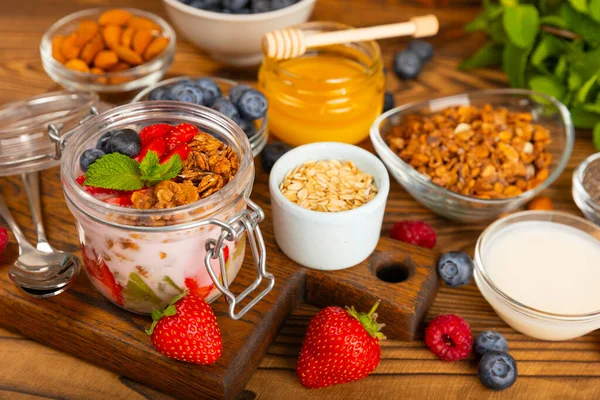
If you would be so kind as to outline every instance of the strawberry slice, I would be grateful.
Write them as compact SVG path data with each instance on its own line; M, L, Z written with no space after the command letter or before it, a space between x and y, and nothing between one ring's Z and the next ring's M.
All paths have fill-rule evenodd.
M115 189L99 188L101 187L84 186L83 184L85 181L85 175L82 175L77 178L76 179L77 183L89 194L91 195L95 195L108 194L106 195L121 193L125 193L124 191L120 191Z
M163 164L169 161L171 157L177 154L179 155L182 161L186 160L191 150L187 144L183 143L174 148L169 152L161 157L160 159L160 163Z
M128 195L125 195L114 197L109 198L104 200L105 204L106 203L123 207L128 207L133 205L131 198L131 194L126 194Z
M94 259L90 259L87 255L85 246L83 246L82 253L87 272L109 290L112 296L112 300L119 305L123 306L122 290L122 286L118 284L106 264L101 258L99 260L94 250Z
M148 144L154 139L158 137L162 137L166 135L173 128L171 125L162 123L164 124L156 124L148 126L142 129L139 133L140 138L141 142L141 147L144 148Z
M164 137L156 137L149 143L148 143L146 147L143 147L139 154L134 158L136 161L141 162L148 152L151 151L155 153L159 158L168 151L167 144Z
M193 278L185 278L184 282L186 287L190 292L190 293L195 295L203 299L205 299L215 287L214 282L206 286L200 287L197 281Z
M171 150L181 144L186 144L190 142L199 131L197 127L190 124L182 123L173 128L169 133L165 135L165 141L166 139L168 149Z

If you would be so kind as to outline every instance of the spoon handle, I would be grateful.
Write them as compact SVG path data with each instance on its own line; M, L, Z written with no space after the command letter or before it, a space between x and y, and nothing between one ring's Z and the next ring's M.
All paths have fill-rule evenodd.
M19 246L19 254L21 255L24 249L28 250L32 249L34 250L33 246L29 243L19 226L13 218L1 194L0 195L0 215L5 221L8 225L12 231Z
M48 242L45 232L42 216L39 183L39 171L34 171L36 172L22 173L21 178L29 201L29 205L35 230L36 230L38 243L36 247L39 251L48 252L54 251Z

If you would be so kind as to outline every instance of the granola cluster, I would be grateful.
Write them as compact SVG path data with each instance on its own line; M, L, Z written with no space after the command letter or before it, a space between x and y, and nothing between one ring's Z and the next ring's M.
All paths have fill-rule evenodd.
M183 168L178 176L174 180L164 181L146 190L135 192L132 196L133 207L137 209L158 209L174 207L191 203L215 193L232 180L239 168L239 161L236 155L230 147L208 133L199 132L189 144L191 151L183 164Z
M516 196L539 185L548 177L552 157L547 150L552 140L548 129L538 124L533 123L533 116L529 113L514 113L502 107L493 107L488 104L482 107L468 106L451 107L439 112L428 115L413 114L408 116L400 125L394 127L387 140L390 147L400 158L436 184L458 193L483 199L496 199Z

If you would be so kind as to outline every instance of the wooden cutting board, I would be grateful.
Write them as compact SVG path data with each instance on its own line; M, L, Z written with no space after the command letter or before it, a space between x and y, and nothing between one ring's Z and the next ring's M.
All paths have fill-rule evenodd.
M304 299L316 305L354 305L359 309L368 310L377 299L381 299L380 314L387 316L385 334L392 339L411 340L434 298L438 284L435 268L436 254L383 237L371 257L359 265L346 270L325 272L306 269L291 261L278 249L273 237L266 173L261 173L259 168L252 198L265 210L266 219L261 225L267 247L267 266L276 278L276 285L269 295L237 322L228 317L223 296L212 303L223 336L224 350L216 364L208 366L189 365L166 358L154 350L144 330L150 323L150 318L132 314L109 303L91 284L83 272L73 287L65 293L52 299L41 300L28 297L11 283L6 272L18 254L13 240L0 264L0 324L42 343L72 354L174 396L182 398L236 398L258 365L287 315ZM57 168L42 173L42 198L50 241L57 248L79 252L74 222L64 202ZM2 182L2 192L21 225L27 224L25 231L32 237L27 218L27 201L17 179ZM232 288L237 293L255 279L249 254Z

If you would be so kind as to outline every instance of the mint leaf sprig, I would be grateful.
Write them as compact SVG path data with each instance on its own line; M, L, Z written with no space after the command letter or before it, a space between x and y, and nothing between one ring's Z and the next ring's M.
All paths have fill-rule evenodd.
M125 155L118 153L111 153L103 156L91 164L85 175L84 185L108 189L131 191L153 186L164 180L169 180L177 176L183 167L182 160L178 154L173 155L166 163L160 164L158 155L155 152L149 151L140 163Z

